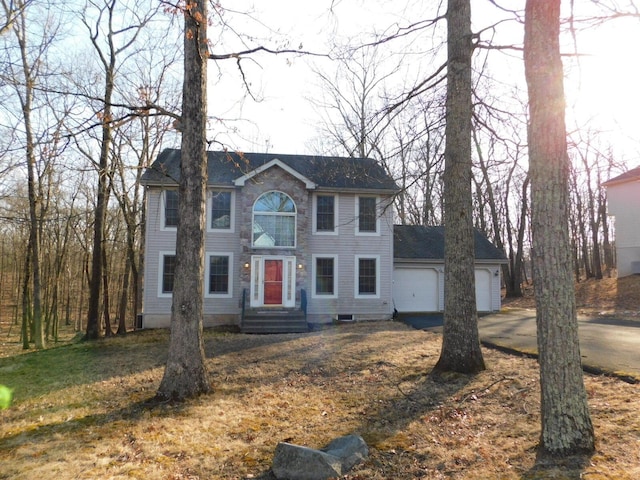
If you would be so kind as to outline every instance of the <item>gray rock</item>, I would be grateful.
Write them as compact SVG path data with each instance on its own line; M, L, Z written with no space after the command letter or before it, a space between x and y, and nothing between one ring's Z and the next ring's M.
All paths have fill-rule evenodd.
M349 471L352 467L361 462L367 457L369 453L367 444L361 436L357 435L349 435L335 439L321 450L342 460L342 467L344 472Z
M337 477L342 475L342 463L339 458L322 451L282 442L277 445L272 466L272 471L278 480L325 480L332 477Z
M326 480L333 477L341 476L354 466L364 460L368 455L368 448L362 437L355 435L349 435L334 440L323 449L318 450L283 442L277 444L272 467L272 471L278 480Z

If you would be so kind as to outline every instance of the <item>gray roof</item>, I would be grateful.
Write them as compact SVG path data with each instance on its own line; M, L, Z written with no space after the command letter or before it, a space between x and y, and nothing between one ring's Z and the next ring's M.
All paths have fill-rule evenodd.
M400 225L394 225L394 259L417 260L444 260L444 226ZM476 260L493 260L502 263L506 260L505 255L499 250L478 230L474 230L475 234L475 256Z
M208 151L208 184L219 186L233 186L235 180L276 159L314 183L320 188L345 189L367 189L383 191L397 191L398 188L394 181L376 160L365 158L351 158L320 156L255 153L244 153L217 151ZM176 149L164 149L142 176L142 183L149 185L169 185L177 183L180 177L180 163L181 151Z

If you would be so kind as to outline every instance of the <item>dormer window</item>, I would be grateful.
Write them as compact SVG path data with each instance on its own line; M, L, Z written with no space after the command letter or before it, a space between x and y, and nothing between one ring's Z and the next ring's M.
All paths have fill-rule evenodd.
M271 191L260 196L256 201L253 208L252 243L253 247L295 247L296 239L296 207L294 202L287 194L277 191Z

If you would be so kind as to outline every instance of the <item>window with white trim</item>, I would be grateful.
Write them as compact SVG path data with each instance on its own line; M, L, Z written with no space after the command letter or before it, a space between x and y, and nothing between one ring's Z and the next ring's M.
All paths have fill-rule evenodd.
M176 228L178 223L178 190L164 190L162 193L162 208L163 228Z
M252 246L257 247L295 247L296 241L296 207L294 202L287 194L277 191L272 191L265 193L258 198L254 204L253 208L252 237Z
M337 267L338 259L337 255L312 255L313 266L313 280L312 291L314 297L323 298L337 298Z
M380 261L379 256L356 256L355 263L356 276L355 279L355 290L357 298L378 298L380 290L380 282L379 267Z
M357 233L364 234L374 234L378 232L377 198L368 196L359 196L357 199Z
M337 196L333 195L316 195L314 198L314 233L323 234L333 234L337 233Z
M159 278L159 290L158 292L159 296L171 296L173 292L176 261L175 253L160 252L160 262L159 269L160 273Z
M214 230L233 231L233 204L232 206L233 196L231 191L212 190L210 193L209 204L209 229Z
M205 280L206 296L225 297L230 297L232 293L232 284L231 265L233 265L232 254L207 253L207 261L205 265Z

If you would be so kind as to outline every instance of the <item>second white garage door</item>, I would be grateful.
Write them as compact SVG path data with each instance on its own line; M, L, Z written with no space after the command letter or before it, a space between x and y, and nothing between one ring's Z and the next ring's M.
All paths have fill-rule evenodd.
M400 312L436 312L441 311L440 304L440 284L438 271L434 268L422 268L418 269L404 268L395 268L394 273L393 293L395 308Z
M443 282L436 268L401 268L395 267L394 274L393 295L395 308L400 312L437 312L443 310ZM482 312L492 311L492 274L490 270L478 267L475 271L475 278L477 311Z
M487 312L492 311L492 279L493 275L488 269L475 269L475 286L477 309L478 312Z

